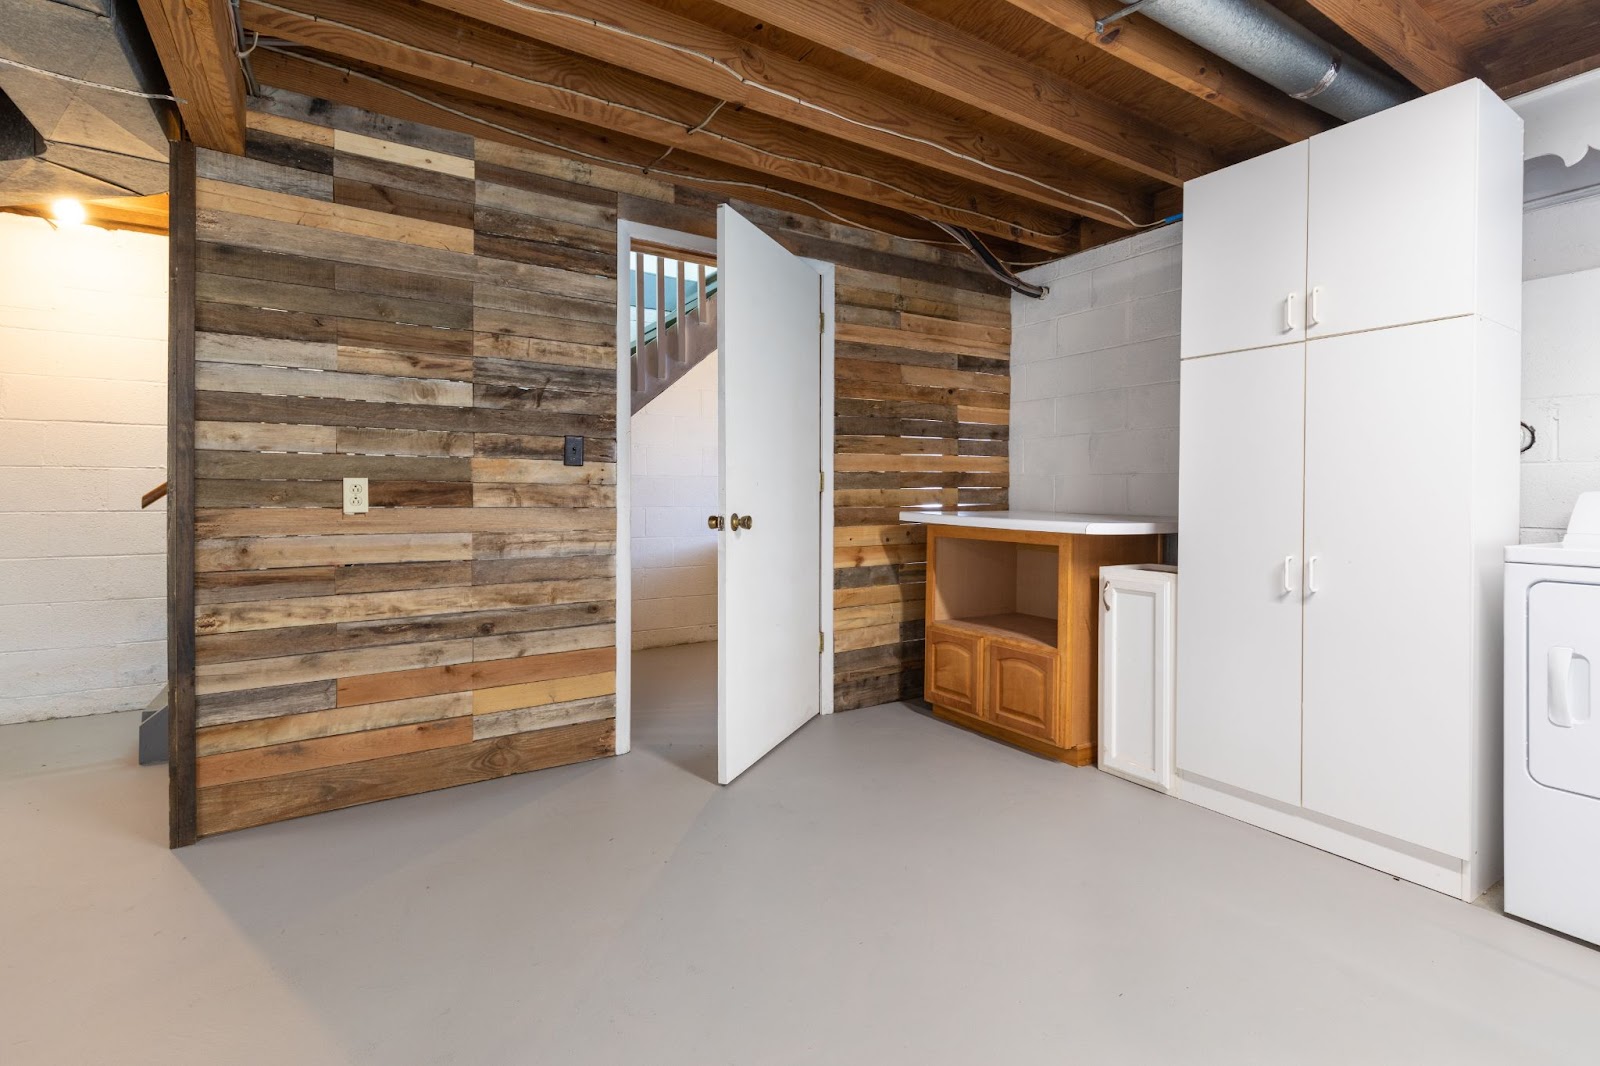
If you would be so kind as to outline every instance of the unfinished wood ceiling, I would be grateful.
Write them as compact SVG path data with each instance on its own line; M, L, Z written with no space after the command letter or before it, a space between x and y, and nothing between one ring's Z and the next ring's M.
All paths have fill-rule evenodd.
M1013 263L1044 261L1160 221L1180 210L1183 181L1330 127L1332 120L1136 13L1097 33L1094 20L1122 7L1114 0L807 0L392 0L242 0L245 34L261 36L251 61L262 82L424 120L488 138L558 150L586 162L641 171L780 207L906 236L948 242L932 222L971 228ZM1276 5L1336 45L1429 91L1477 75L1506 95L1600 62L1600 21L1591 0L1276 0ZM191 134L203 145L237 151L231 113L243 113L235 80L203 70L225 47L199 48L192 39L181 58ZM198 20L214 45L228 0L141 0L152 22Z

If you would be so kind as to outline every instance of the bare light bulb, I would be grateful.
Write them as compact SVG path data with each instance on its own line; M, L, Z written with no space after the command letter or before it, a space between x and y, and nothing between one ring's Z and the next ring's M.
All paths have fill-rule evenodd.
M71 198L61 198L52 202L51 207L52 217L63 226L77 226L83 224L87 219L87 212L84 206L79 200Z

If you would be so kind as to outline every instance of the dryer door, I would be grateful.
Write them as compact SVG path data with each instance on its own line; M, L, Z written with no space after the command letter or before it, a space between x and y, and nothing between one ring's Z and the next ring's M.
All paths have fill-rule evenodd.
M1600 662L1600 586L1547 581L1534 584L1528 592L1528 740L1527 763L1531 778L1547 787L1600 799L1600 721L1595 721L1595 665Z

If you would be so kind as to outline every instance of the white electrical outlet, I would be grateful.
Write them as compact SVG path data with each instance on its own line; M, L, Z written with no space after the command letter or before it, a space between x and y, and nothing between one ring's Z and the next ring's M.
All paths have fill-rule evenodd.
M368 512L369 503L368 486L368 479L364 477L343 478L343 511L345 515L363 514Z

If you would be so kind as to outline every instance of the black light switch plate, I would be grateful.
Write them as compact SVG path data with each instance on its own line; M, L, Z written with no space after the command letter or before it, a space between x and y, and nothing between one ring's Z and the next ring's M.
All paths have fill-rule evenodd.
M564 465L569 466L584 466L584 436L565 436Z

